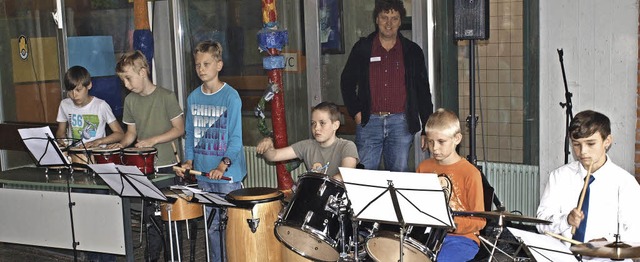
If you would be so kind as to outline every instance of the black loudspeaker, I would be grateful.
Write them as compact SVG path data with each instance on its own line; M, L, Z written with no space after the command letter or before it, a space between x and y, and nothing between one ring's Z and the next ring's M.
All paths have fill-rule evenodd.
M485 40L489 38L489 0L454 0L454 39L459 40L463 40L480 39Z

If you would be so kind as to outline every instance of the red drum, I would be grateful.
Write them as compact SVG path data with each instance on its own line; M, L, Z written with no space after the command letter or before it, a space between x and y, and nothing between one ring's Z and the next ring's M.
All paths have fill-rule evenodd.
M137 166L142 173L146 175L153 174L155 171L155 164L157 152L156 148L149 147L147 148L126 148L122 150L122 162L124 165Z
M108 149L110 148L95 148L97 149L93 149L92 154L97 164L113 163L117 165L122 165L121 150L120 148Z

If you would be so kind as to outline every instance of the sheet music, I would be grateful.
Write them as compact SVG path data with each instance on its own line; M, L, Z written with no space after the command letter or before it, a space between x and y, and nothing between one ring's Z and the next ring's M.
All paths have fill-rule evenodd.
M526 244L534 258L539 262L544 262L548 261L552 262L557 261L578 261L568 247L559 240L550 236L535 233L509 227L506 228L516 237L521 239Z
M89 164L88 166L105 181L106 184L116 192L123 197L143 197L167 201L166 196L135 166L116 165L112 163L108 163L106 164ZM128 180L122 177L120 173L121 173L128 178ZM140 192L138 194L137 188Z
M62 152L56 143L50 143L48 138L56 138L48 126L42 127L17 129L26 146L29 151L36 160L40 162L35 164L42 166L57 166L70 165L69 160L63 156L61 159Z
M200 189L191 187L176 185L178 186L171 186L172 189L177 189L182 190L185 194L189 195L193 195L193 197L197 199L198 203L207 204L213 204L219 206L236 206L217 194L209 192L204 191Z
M403 218L407 224L452 227L452 222L450 214L441 185L436 174L424 173L418 173L396 172L347 168L340 167L340 172L343 178L348 196L351 202L354 213L361 220L370 220L392 222L398 222L389 191L366 207L375 198L387 190L389 179L397 190L398 201Z

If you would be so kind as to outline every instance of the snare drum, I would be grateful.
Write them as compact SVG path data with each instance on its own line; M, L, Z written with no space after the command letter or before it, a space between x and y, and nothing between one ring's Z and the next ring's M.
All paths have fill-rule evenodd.
M322 174L308 173L299 177L297 189L293 197L283 212L280 219L276 224L276 229L275 233L279 240L292 250L305 257L322 261L337 261L342 251L342 226L344 226L344 237L348 244L352 242L353 231L350 217L344 213L342 224L339 220L340 212L338 206L345 195L345 189L343 183Z
M75 171L76 170L88 170L85 168L80 166L86 166L89 164L94 164L95 160L92 155L92 150L95 148L92 148L74 147L76 148L69 148L68 153L70 155L72 164L76 164L77 165L73 167Z
M168 207L171 206L171 221L179 221L193 219L203 216L203 211L202 204L189 202L192 197L182 193L178 193L168 190L162 190L163 194L168 197L176 198L177 200L172 204L164 202L160 203L161 215L161 219L164 221L169 221L169 217L168 213L169 209Z
M403 261L426 261L431 262L435 260L438 253L448 229L423 227L415 226L409 226L405 233L403 249L404 254ZM400 240L399 225L376 224L372 230L372 234L368 239L366 243L366 250L370 257L375 261L395 261L399 259L399 244Z
M137 166L142 173L146 175L153 174L155 171L155 164L157 152L157 148L148 147L146 148L126 148L122 150L122 162L124 165Z
M92 150L92 154L97 164L113 163L117 165L122 165L121 150L120 148L112 148L114 149L106 148L97 148Z
M228 207L228 224L226 230L226 247L227 257L230 262L237 261L241 262L248 261L282 261L281 252L281 245L274 236L274 229L277 218L282 206L280 201L284 195L275 188L256 187L235 190L229 193L226 198L237 207Z

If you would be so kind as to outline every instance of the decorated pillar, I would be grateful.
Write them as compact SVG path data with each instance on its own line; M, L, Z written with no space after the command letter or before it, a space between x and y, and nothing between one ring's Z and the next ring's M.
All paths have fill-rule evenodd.
M260 51L267 53L263 59L263 66L268 72L269 85L255 113L264 119L262 112L261 106L264 107L264 102L272 100L271 112L274 144L275 148L282 148L288 146L284 99L284 90L282 80L282 73L285 66L284 57L280 54L283 47L288 43L288 31L278 29L276 5L276 0L262 0L263 29L258 32L258 42ZM290 172L290 170L284 162L276 163L278 189L287 192L293 187L293 181ZM260 127L262 132L266 129L264 123ZM269 131L262 134L268 135Z
M135 29L133 33L133 50L140 50L144 54L147 59L150 66L152 65L152 61L154 54L154 47L153 36L150 29L150 24L148 10L147 0L134 0L134 25ZM150 68L150 73L153 70Z

